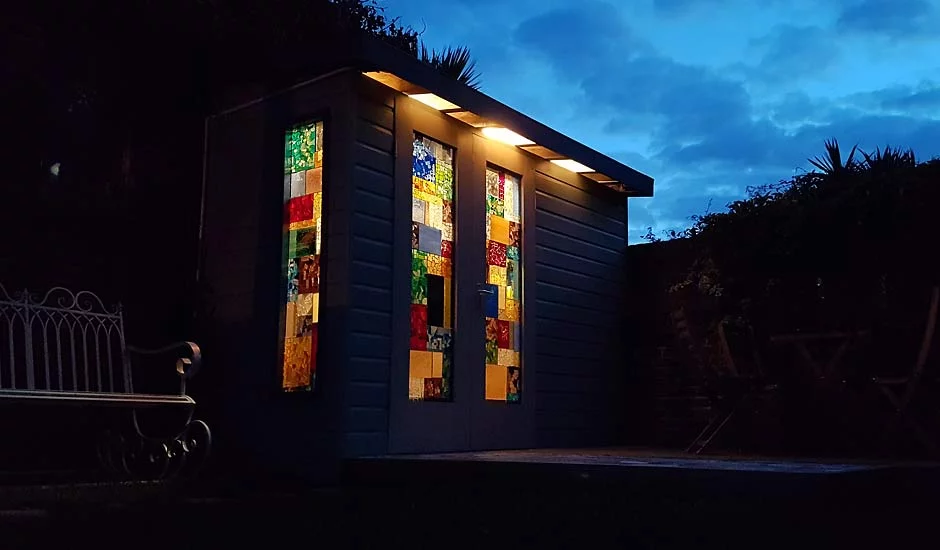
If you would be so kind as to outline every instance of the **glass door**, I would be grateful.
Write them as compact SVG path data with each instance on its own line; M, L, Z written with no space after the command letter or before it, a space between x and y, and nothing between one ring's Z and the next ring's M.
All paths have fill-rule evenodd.
M481 291L485 334L484 398L488 401L504 403L508 406L519 404L522 398L522 349L521 312L523 301L521 282L522 272L521 253L521 190L520 177L494 166L487 166L485 174L485 258L486 280Z
M409 355L409 400L452 402L454 393L453 367L454 363L454 273L453 269L454 237L454 148L427 137L416 135L413 144L411 250L412 255L410 285L411 289Z
M531 265L528 233L525 226L532 204L525 191L526 182L532 180L528 159L518 152L480 137L474 144L475 162L482 167L477 173L478 181L474 187L473 216L477 219L475 249L472 254L478 288L477 306L474 311L478 337L474 345L480 352L472 357L472 367L477 374L471 410L471 447L475 449L527 448L534 445L534 402L529 367L530 331L525 319L528 292L524 281Z

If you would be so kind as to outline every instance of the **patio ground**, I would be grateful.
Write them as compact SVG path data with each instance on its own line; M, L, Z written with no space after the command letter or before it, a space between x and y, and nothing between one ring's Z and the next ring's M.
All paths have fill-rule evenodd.
M512 546L517 548L622 547L638 548L713 547L790 548L796 545L847 545L909 547L919 533L930 533L934 512L940 503L940 465L927 463L893 463L759 459L740 457L691 457L641 449L513 451L386 457L348 462L342 486L326 488L261 484L235 479L213 484L142 484L74 486L67 490L8 488L0 493L4 500L0 523L8 547L62 547L62 543L94 542L96 547L173 548L211 548L249 543L273 548L302 546L475 548Z

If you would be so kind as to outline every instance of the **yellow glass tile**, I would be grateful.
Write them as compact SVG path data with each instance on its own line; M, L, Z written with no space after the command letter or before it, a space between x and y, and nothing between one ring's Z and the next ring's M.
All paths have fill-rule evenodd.
M515 299L514 292L512 287L507 287L506 292L506 296L507 302L511 300Z
M415 378L422 379L432 377L432 352L417 350L410 350L410 365L409 374L410 378Z
M488 268L488 283L496 285L505 287L506 283L506 269L505 267L489 265Z
M452 304L451 302L452 298L451 285L453 280L445 275L444 284L444 328L452 328Z
M439 197L435 195L421 190L415 189L413 192L413 197L423 200L430 204L439 204L443 205L443 200Z
M313 201L314 205L314 219L317 220L321 219L322 215L322 192L318 193L315 193Z
M313 301L314 293L305 293L297 295L296 308L296 315L305 316L310 315L313 305Z
M490 214L489 216L490 220L490 240L508 245L509 243L509 221L501 217Z
M323 166L323 151L322 149L315 152L315 162L314 166L315 168L319 168Z
M498 309L506 309L506 296L505 292L507 287L501 286L497 287L498 299Z
M442 369L443 361L443 352L430 352L432 357L431 358L431 367L432 377L442 377L443 373Z
M442 268L441 266L442 276L443 276L448 278L452 276L452 261L450 258L442 257L441 262Z
M413 175L412 179L413 183L413 189L415 192L415 196L417 196L417 192L433 192L435 188L435 183L423 179Z
M311 350L312 340L310 336L296 338L286 338L285 343L283 373L283 386L287 388L306 386L310 383L310 378Z
M503 319L511 321L519 321L520 313L520 309L518 300L507 300L506 303L505 311Z
M319 293L314 293L312 303L311 309L312 319L314 323L318 323L319 307Z
M305 171L305 194L310 194L322 192L322 178L323 168L318 168Z
M289 223L289 229L292 230L304 229L311 228L317 226L317 220L313 219L308 219L310 220L306 220L295 222Z
M510 366L514 366L518 367L521 366L521 353L514 350L512 360L512 365Z
M424 393L424 382L423 378L409 378L409 399L414 400L419 400L423 399Z
M435 254L428 254L426 260L428 274L435 275L443 276L444 274L442 270L442 262L443 258Z
M509 349L499 348L497 355L497 364L504 366L513 366L513 351Z
M493 400L506 401L507 387L508 370L506 366L498 365L486 365L485 370L486 374L485 389L485 398L488 400Z
M286 309L285 336L290 337L296 334L296 316L297 318L296 305L294 302L288 302Z

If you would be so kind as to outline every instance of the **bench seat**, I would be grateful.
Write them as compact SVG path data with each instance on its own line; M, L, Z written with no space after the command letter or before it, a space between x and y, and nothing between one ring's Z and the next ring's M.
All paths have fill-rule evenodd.
M195 402L192 398L186 395L104 393L100 392L77 392L34 390L0 389L0 406L5 404L26 403L54 405L111 406L137 408L143 408L172 405L194 406Z
M0 456L1 462L24 463L54 455L44 440L48 435L45 427L37 431L28 421L30 408L43 407L52 414L40 415L54 429L62 428L57 441L66 440L74 446L72 462L82 462L81 456L94 456L107 472L124 478L143 479L163 479L186 470L192 474L206 458L211 446L211 432L205 422L193 419L195 400L187 395L186 383L201 367L201 351L194 342L179 342L157 349L142 349L125 344L122 306L107 308L96 295L87 291L74 293L58 286L39 298L25 290L11 297L0 283L0 405L5 411L3 417L13 432L22 427L24 444L35 442L34 449L25 452L19 446L9 446ZM147 384L162 371L172 380L174 363L179 386L164 393L140 393L135 388L131 357L164 366L148 377ZM155 412L146 414L145 428L156 428L159 433L147 433L137 416L145 410ZM87 416L80 413L84 410L108 411ZM74 425L67 422L73 415L83 420Z

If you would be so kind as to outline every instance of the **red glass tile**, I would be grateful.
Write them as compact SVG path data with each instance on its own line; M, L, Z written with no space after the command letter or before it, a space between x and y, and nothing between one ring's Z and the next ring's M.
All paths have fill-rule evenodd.
M507 247L505 244L490 240L487 244L487 265L494 265L504 267L506 266L506 257Z
M428 329L427 316L427 306L419 304L411 304L410 319L411 323L410 342L410 349L419 350L427 350Z
M497 321L498 327L497 340L499 348L508 349L512 349L511 335L512 331L511 321L499 320Z
M288 201L287 206L287 215L289 223L304 221L313 219L313 195L304 195L302 196L293 198Z

